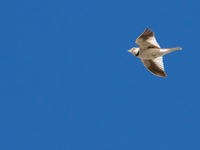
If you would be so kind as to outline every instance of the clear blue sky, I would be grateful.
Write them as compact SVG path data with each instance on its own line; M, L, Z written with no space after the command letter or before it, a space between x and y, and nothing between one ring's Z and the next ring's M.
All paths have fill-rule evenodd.
M200 3L196 0L168 0L164 1L156 0L143 1L139 0L73 0L8 0L1 3L0 16L1 20L0 27L0 92L0 150L7 150L200 150L200 98L199 91L200 81L199 59L200 51L199 44L200 24L199 17L200 11L199 7ZM167 55L164 60L168 78L160 78L153 75L146 70L140 60L126 51L137 44L133 43L146 27L152 28L161 47L174 47L179 46L184 49L180 52L175 52Z

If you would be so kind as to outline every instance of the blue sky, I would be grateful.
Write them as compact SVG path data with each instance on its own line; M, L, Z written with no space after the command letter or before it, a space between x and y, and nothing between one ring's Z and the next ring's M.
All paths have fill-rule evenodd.
M1 21L0 68L0 120L0 149L5 150L110 150L179 150L200 150L200 126L199 65L199 28L200 24L199 17L200 11L199 6L200 2L193 0L168 0L164 1L154 0L149 1L135 0L103 0L99 1L85 0L56 0L22 0L14 1L13 0L1 2L0 11ZM137 44L133 43L146 27L152 28L161 47L174 47L179 46L184 49L180 52L175 52L167 55L164 60L168 78L160 78L153 75L146 70L140 60L126 51Z

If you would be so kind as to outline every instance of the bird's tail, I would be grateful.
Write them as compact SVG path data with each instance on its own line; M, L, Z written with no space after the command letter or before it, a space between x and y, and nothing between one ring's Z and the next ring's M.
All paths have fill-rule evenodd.
M182 48L178 47L174 48L170 48L160 49L161 54L164 55L172 52L178 50L182 50Z
M182 50L182 48L178 47L174 48L167 48L168 50L173 51L178 50Z

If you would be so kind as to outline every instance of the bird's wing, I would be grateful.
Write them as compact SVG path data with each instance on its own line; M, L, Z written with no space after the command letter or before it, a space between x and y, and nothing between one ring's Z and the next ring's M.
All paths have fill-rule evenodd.
M161 56L162 57L158 57L155 59L141 59L145 67L151 72L156 75L161 77L165 77L167 76L164 70L163 57Z
M137 38L135 42L137 43L135 44L138 44L141 49L154 48L160 48L159 44L157 42L153 32L147 28L146 28L144 32Z

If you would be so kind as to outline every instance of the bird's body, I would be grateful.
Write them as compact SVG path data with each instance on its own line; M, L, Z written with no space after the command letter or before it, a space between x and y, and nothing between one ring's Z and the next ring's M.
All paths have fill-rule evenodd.
M154 74L161 77L166 77L166 74L164 70L163 59L163 57L162 56L169 53L177 50L181 50L182 49L178 47L176 48L171 48L161 49L154 36L154 33L147 29L136 39L136 44L140 45L139 46L139 48L133 48L128 51L137 57L140 58L143 63L148 69L150 71Z
M142 59L155 59L155 58L160 56L160 51L159 53L160 50L156 48L148 48L150 49L143 50L143 51L139 49L139 53L137 57L141 58Z

